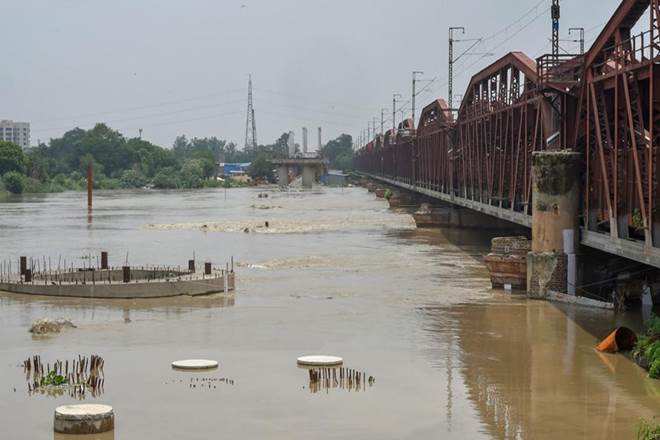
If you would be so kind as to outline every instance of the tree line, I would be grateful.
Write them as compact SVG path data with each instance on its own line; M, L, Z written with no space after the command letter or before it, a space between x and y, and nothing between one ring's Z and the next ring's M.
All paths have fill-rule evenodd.
M171 149L166 149L139 138L128 138L105 124L100 123L88 130L76 128L66 132L63 136L24 151L15 143L0 141L0 188L13 193L32 192L55 192L69 190L83 190L86 185L86 170L88 162L92 160L94 167L94 188L101 189L137 188L148 186L163 189L186 189L218 186L223 184L216 179L218 162L252 162L249 173L253 178L274 182L274 173L269 162L270 158L287 157L288 134L284 133L274 143L260 146L254 151L239 150L235 144L215 137L197 138L177 137ZM350 135L342 135L323 147L323 154L330 159L332 166L347 170L351 166L352 142Z

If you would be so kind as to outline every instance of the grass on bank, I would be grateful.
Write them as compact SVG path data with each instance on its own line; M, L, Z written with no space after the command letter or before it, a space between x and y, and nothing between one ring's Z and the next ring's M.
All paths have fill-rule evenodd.
M649 321L647 331L645 335L639 337L633 351L633 357L638 364L648 370L650 378L660 379L660 317L653 315Z
M641 419L638 425L637 434L637 440L660 440L660 422L653 420L649 420Z

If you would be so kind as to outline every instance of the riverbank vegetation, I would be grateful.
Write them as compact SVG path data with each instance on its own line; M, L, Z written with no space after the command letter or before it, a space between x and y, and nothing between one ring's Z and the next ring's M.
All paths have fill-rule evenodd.
M346 172L352 171L353 147L352 137L346 134L342 134L337 138L328 142L322 149L322 155L330 161L330 167L333 169L337 169Z
M640 336L633 350L633 358L637 363L648 371L651 378L660 379L660 317L654 315L649 321L646 335Z
M639 440L660 440L660 422L653 420L651 421L642 419L638 425L637 438Z
M86 186L86 171L89 161L94 165L94 189L110 189L151 187L161 189L185 189L244 185L239 182L216 179L219 162L231 162L252 163L249 173L253 179L274 182L274 174L268 159L287 156L288 133L284 134L272 144L259 146L255 151L240 151L235 144L214 137L189 139L185 136L177 137L171 149L166 149L139 138L128 138L104 124L100 123L88 130L77 128L66 132L63 136L24 151L15 143L0 141L0 193L31 193L58 192L68 190L83 190ZM351 137L343 135L331 142L322 150L333 161L348 166L347 152L351 150Z

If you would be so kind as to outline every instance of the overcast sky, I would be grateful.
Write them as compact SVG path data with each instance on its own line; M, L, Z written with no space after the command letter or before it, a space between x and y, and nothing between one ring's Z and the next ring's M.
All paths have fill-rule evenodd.
M310 129L310 146L316 146L316 126L324 128L324 141L343 132L355 135L375 116L380 121L381 108L387 108L386 118L391 118L392 92L402 93L409 100L412 70L423 70L427 79L437 78L418 99L418 110L436 97L447 95L447 27L466 26L466 38L491 37L475 48L474 52L494 52L495 57L465 56L456 67L455 94L463 94L470 76L508 51L522 50L533 58L550 50L550 0L237 0L0 0L2 59L0 70L0 118L32 122L32 144L55 137L76 126L86 128L103 121L132 138L141 127L145 139L169 148L177 134L195 137L216 136L244 145L248 73L253 75L258 143L270 143L284 131L294 130L299 143L302 125ZM562 0L562 38L566 38L569 26L587 27L587 42L592 42L618 5L619 0ZM577 44L567 41L561 44L568 52L577 52ZM457 43L457 53L472 43Z

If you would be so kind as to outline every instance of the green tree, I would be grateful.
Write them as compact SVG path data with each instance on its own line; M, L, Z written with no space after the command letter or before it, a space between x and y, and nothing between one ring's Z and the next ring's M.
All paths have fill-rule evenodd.
M40 145L29 150L26 155L26 161L27 169L26 173L29 177L37 179L42 182L48 181L50 174L50 170L54 168L54 162L49 158L48 151L48 147L42 143Z
M60 138L51 139L48 150L48 155L54 162L54 168L50 174L68 174L78 169L80 155L86 154L85 153L82 141L87 131L76 127L75 129L68 131Z
M95 161L103 165L105 174L112 177L117 175L123 170L128 168L134 163L136 158L133 152L127 147L125 139L118 131L110 129L106 124L97 124L90 130L88 130L83 138L82 143L85 153L91 154ZM81 164L82 172L86 167L86 162Z
M154 186L159 189L175 189L179 187L179 183L176 170L172 167L168 167L162 169L154 176L153 181Z
M11 171L3 174L3 183L6 190L10 192L15 194L19 194L23 193L26 183L26 179L24 175L17 171Z
M152 177L161 169L165 167L176 166L177 162L171 150L166 150L149 142L136 138L127 141L126 145L136 161L131 165L132 169L139 169L146 177Z
M173 154L178 160L183 161L194 158L201 153L206 157L211 157L212 161L216 162L223 159L225 152L226 141L219 139L215 137L195 138L188 140L184 134L176 138L172 150Z
M197 159L191 159L184 163L179 173L179 181L182 188L200 188L203 186L204 174L204 167L202 162Z
M260 152L252 162L248 170L248 173L252 179L265 179L270 182L275 182L275 177L273 171L273 166L270 162L268 155L264 152Z
M211 151L207 150L198 150L193 153L193 158L201 163L203 170L203 176L206 178L210 178L216 176L217 167L217 163L214 155Z
M8 172L14 171L25 174L27 161L24 153L21 147L12 142L0 141L0 176Z
M119 179L119 183L122 188L140 188L145 186L148 182L145 176L138 170L131 169L124 171Z
M347 154L345 153L335 157L334 162L331 166L332 168L337 169L344 171L351 171L353 167L353 158L352 154Z
M335 139L328 142L321 150L322 155L330 161L331 168L347 170L352 169L352 158L353 154L352 147L352 136L345 134L343 134Z
M255 157L255 152L253 151L238 150L236 146L233 142L231 142L225 145L224 155L225 156L221 158L221 162L234 163L244 163L251 162Z

